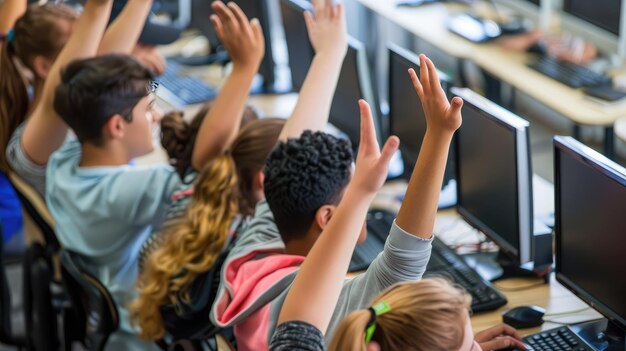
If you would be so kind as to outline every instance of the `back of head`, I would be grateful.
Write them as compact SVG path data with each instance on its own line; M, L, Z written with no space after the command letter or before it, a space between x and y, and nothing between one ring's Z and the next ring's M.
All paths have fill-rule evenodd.
M95 145L103 145L103 127L112 116L119 114L128 122L132 121L132 111L135 105L153 90L153 75L147 68L130 56L124 55L105 55L92 58L74 61L65 68L61 75L61 82L55 92L54 109L75 133L81 143L91 143Z
M16 21L11 38L7 39L2 43L0 61L0 149L5 150L11 135L19 125L25 120L29 105L29 98L25 78L20 69L19 64L27 68L36 75L34 64L35 57L41 56L53 62L69 38L71 24L77 19L77 13L71 8L65 5L48 3L44 5L31 5L23 16ZM3 151L0 156L0 170L6 172L9 168Z
M351 177L353 158L350 143L322 132L305 131L299 138L290 139L277 145L266 162L264 186L266 198L274 216L278 228L285 243L304 237L312 224L318 209L324 205L338 203L341 197L343 189L348 183Z
M415 282L401 283L393 286L381 294L374 300L373 305L385 301L390 307L390 311L376 317L376 326L372 339L379 344L382 350L446 351L457 350L461 347L464 338L465 328L468 316L469 296L464 292L454 287L447 280L436 278L428 278ZM361 351L366 349L365 339L366 329L371 316L370 310L366 309L353 312L344 319L334 334L330 347L332 351L338 350Z
M176 111L170 112L163 116L160 122L161 126L161 144L168 155L170 164L176 168L178 174L183 178L191 167L193 149L198 132L207 114L212 106L212 102L208 102L199 110L190 122L185 121L183 111ZM240 127L242 128L251 122L258 120L258 115L254 109L250 106L246 106L243 113Z
M242 128L232 145L230 150L230 154L234 160L239 180L239 187L240 197L239 202L240 214L247 216L252 215L256 204L256 200L253 193L254 189L254 178L258 172L262 171L270 154L278 142L278 138L285 124L285 120L278 118L266 118L260 120L252 121Z

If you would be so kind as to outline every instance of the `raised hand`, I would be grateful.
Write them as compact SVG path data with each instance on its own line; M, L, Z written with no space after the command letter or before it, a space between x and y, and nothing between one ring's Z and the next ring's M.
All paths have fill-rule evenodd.
M261 26L258 19L249 20L238 5L233 2L229 2L227 7L222 1L216 1L212 3L212 7L215 12L210 18L216 30L218 37L226 49L233 63L233 70L248 68L257 71L265 52L265 44Z
M335 5L332 0L313 0L314 10L314 15L308 11L304 12L304 16L311 43L316 53L328 53L340 55L345 55L347 48L347 33L343 5L340 3Z
M376 193L384 183L387 177L389 161L399 146L399 139L395 136L389 137L381 152L376 136L371 110L368 103L363 100L359 100L359 104L361 117L360 138L359 150L357 155L355 172L351 184L361 191L369 193Z
M522 350L526 350L525 346L521 341L522 335L517 330L506 324L501 324L480 332L475 335L475 341L478 342L481 347L484 351L499 350L512 347L521 349Z
M441 86L435 66L429 58L422 54L420 57L420 78L418 78L416 73L413 69L409 69L409 75L413 83L414 87L421 102L425 113L428 129L438 132L452 133L460 127L462 120L461 115L462 99L458 97L453 98L451 102L448 102L445 92Z

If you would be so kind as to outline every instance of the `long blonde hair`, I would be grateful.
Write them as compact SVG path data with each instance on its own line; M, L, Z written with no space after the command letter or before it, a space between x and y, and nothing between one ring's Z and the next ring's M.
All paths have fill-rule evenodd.
M379 295L375 300L372 305L384 301L391 306L391 310L376 317L376 328L371 341L377 341L383 351L388 350L441 351L457 350L461 347L464 337L465 326L468 316L469 297L465 292L454 287L448 281L438 278L429 278L414 282L397 284ZM365 332L371 315L368 309L353 312L344 319L335 333L329 350L366 351Z
M191 202L183 218L165 228L165 243L148 257L147 263L138 280L139 298L131 304L131 319L141 327L141 337L150 340L158 340L166 334L161 313L161 307L168 304L179 305L183 302L190 302L190 287L199 274L209 271L224 248L233 220L238 213L250 214L255 205L248 187L252 183L247 178L262 170L265 160L276 143L285 121L278 119L264 119L251 122L243 128L233 144L232 150L210 163L200 174L197 180Z

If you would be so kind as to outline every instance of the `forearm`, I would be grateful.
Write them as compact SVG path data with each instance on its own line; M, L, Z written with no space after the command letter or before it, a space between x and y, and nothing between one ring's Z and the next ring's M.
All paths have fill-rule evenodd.
M50 156L63 142L66 136L68 128L61 118L54 112L53 104L55 89L60 83L60 71L72 61L94 56L105 29L112 5L112 0L89 0L76 24L69 40L53 64L45 81L42 99L27 122L22 139L23 146L28 156L36 163L45 164Z
M290 118L286 123L280 136L280 140L285 140L288 138L297 138L306 130L320 131L324 129L328 121L331 105L335 92L345 53L321 53L315 55L300 92L296 106Z
M5 0L0 9L0 34L6 34L14 25L18 18L22 16L25 12L27 7L27 0Z
M348 189L340 205L335 212L332 219L307 256L291 288L281 311L278 323L293 320L300 320L311 324L323 331L327 329L341 291L351 256L365 220L369 205L375 194L365 194L352 191ZM302 301L308 301L304 305Z
M405 231L422 238L430 238L432 235L442 182L451 141L453 134L449 132L436 133L428 130L426 134L412 175L400 210L396 221L397 225Z
M125 54L130 54L137 42L142 31L151 8L152 4L152 0L129 0L120 14L109 27L104 36L98 48L98 55L114 53Z
M252 67L245 67L247 68L234 69L225 82L219 94L201 125L195 142L192 160L193 167L197 170L201 170L204 165L208 162L222 154L231 144L237 135L249 93L252 81L256 73L256 69Z

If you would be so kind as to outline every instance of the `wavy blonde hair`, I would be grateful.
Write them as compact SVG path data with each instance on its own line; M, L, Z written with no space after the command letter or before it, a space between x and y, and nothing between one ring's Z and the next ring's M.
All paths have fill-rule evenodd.
M158 340L165 336L165 330L160 308L167 304L179 305L183 302L190 302L190 287L199 274L209 271L223 250L232 222L237 214L251 215L255 204L251 190L252 186L250 178L263 169L266 159L276 143L285 121L281 119L264 119L251 122L243 128L234 142L232 150L208 164L198 177L191 202L183 218L164 228L165 243L148 257L147 263L138 280L139 297L131 305L131 318L141 329L141 337L150 340Z
M377 341L383 351L388 350L440 351L458 350L461 346L464 338L465 326L467 321L470 298L465 292L455 287L445 280L438 278L427 278L419 281L397 284L381 294L374 300L373 305L381 301L387 302L391 307L391 311L376 317L376 328L371 341ZM364 309L349 314L341 323L334 335L329 350L366 351L365 336L366 328L370 318L370 310Z

